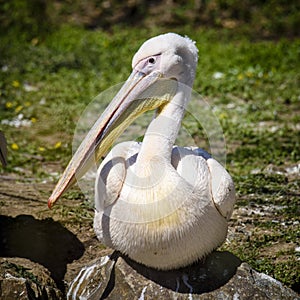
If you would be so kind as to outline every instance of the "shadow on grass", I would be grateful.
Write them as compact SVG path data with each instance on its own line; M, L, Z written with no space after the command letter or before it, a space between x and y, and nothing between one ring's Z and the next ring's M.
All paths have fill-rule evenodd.
M84 251L84 247L74 234L69 231L60 224L52 219L38 220L29 215L20 215L14 218L12 217L0 215L0 257L17 257L26 258L34 262L41 264L51 272L51 276L57 284L58 288L64 291L64 286L63 279L67 268L67 264L81 257Z

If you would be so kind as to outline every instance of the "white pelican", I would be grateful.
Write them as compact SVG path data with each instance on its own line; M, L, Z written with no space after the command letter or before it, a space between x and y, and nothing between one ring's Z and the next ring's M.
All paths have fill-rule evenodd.
M84 139L59 181L48 202L48 206L52 207L62 193L87 171L94 159L98 160L109 148L116 139L134 119L147 110L156 109L156 114L147 129L142 143L126 142L116 145L103 161L98 169L95 188L95 209L94 228L97 236L102 243L127 255L132 259L147 266L163 270L185 266L203 257L223 243L227 234L227 222L231 215L235 199L234 184L229 174L221 165L202 149L191 147L175 147L174 143L179 130L186 106L190 96L198 58L198 51L193 40L173 33L167 33L150 39L143 44L133 58L132 64L133 72L122 88Z

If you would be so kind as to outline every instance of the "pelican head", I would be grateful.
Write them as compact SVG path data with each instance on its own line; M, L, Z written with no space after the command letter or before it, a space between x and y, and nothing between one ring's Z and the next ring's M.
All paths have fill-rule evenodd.
M196 67L198 60L198 50L196 47L194 42L187 37L184 38L178 34L172 33L167 33L150 39L145 42L134 56L132 62L132 67L133 69L145 74L150 74L153 72L159 72L163 78L174 79L186 85L192 86L194 80Z
M187 37L183 37L174 33L167 33L151 38L144 43L133 57L132 64L133 71L121 89L104 112L96 122L83 141L77 150L61 177L48 201L49 208L51 208L63 193L87 172L94 162L99 160L108 150L113 143L132 122L140 115L146 111L161 108L167 103L171 101L176 92L178 87L178 82L190 87L193 85L198 58L198 51L194 42Z

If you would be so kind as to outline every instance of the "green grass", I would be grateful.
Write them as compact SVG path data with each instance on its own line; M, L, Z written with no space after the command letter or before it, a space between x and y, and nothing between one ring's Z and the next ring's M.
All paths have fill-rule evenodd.
M232 36L211 30L196 30L188 26L180 29L179 33L188 35L197 42L199 50L199 65L194 90L206 98L222 127L227 145L227 167L234 178L238 194L237 208L255 205L273 205L279 208L272 218L262 218L252 219L253 233L250 239L245 238L224 246L260 271L266 272L294 288L299 284L299 256L291 249L278 251L273 254L261 252L279 242L284 244L299 243L299 173L291 176L284 172L277 174L279 170L294 166L300 161L300 104L299 92L300 66L300 40L288 40L251 42L241 35ZM4 37L1 43L0 72L0 129L5 132L9 147L8 165L6 169L1 168L0 173L16 173L22 175L24 179L45 180L56 180L71 156L71 145L76 123L84 109L94 97L104 90L125 80L131 71L131 58L142 42L150 36L161 33L158 28L152 28L150 32L142 29L124 28L113 28L109 33L101 30L90 31L70 26L64 26L41 39L34 39L28 43L11 35ZM17 128L4 122L20 117L28 125ZM189 129L199 140L204 139L201 128L195 125ZM280 222L293 222L287 226L280 226ZM110 99L103 101L103 109ZM218 71L221 78L215 78ZM84 210L89 205L82 205Z
M33 282L39 286L41 286L42 285L38 278L32 273L29 271L30 269L23 266L18 265L14 263L7 262L3 262L3 266L8 269L9 269L14 272L14 275L21 278L24 278Z

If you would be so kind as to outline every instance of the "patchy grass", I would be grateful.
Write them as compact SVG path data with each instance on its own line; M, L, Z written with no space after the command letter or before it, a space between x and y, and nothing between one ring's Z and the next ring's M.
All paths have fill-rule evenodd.
M235 180L237 192L237 205L232 220L228 241L222 248L229 250L258 270L265 272L299 291L299 213L300 110L299 99L300 40L280 40L276 42L264 41L253 43L241 36L233 36L210 30L206 31L185 27L179 33L188 35L197 42L200 58L194 89L206 99L221 124L227 144L227 167ZM131 58L142 42L150 36L160 33L159 29L153 28L149 32L142 29L115 28L109 33L101 30L89 31L75 27L65 26L40 40L36 38L27 43L7 35L1 44L0 73L0 129L5 132L9 147L8 165L6 169L0 168L0 176L18 175L22 180L55 182L71 156L72 140L77 120L90 101L100 92L125 80L130 72ZM64 197L82 201L82 205L65 208L61 205L57 208L63 217L70 216L72 223L86 218L90 223L92 214L90 205L78 191L72 191ZM203 131L196 124L194 128L189 128L195 139L201 143ZM105 99L99 115L110 99ZM142 134L137 131L136 138Z
M29 280L33 282L38 285L42 285L41 284L36 276L29 271L30 269L24 267L10 262L3 262L3 266L7 269L8 269L12 270L17 277L24 278Z

